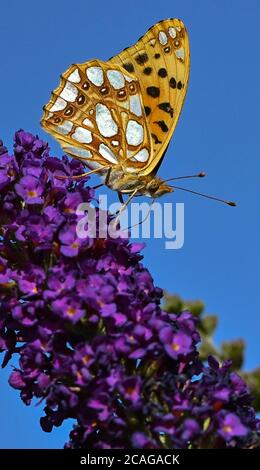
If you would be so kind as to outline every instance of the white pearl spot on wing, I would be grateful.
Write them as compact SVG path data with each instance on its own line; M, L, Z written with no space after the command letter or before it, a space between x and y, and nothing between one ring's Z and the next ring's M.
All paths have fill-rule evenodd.
M160 31L159 34L159 41L161 45L166 45L168 41L166 33L164 31Z
M104 76L103 71L101 67L93 66L86 69L86 73L88 78L93 84L97 86L101 86L103 84L104 80Z
M150 42L149 42L152 47L154 47L155 43L156 43L156 39L154 38L155 39L151 39Z
M143 141L144 137L144 133L143 126L141 125L137 122L133 120L129 120L126 130L126 135L127 143L130 145L136 146L140 145Z
M124 87L125 85L125 81L124 77L122 73L116 70L108 70L107 72L107 76L110 83L115 90L120 89Z
M176 56L179 60L184 61L184 49L182 46L181 48L175 51Z
M130 111L137 116L141 116L142 114L142 110L140 100L138 95L137 94L135 95L130 96Z
M136 160L140 162L144 162L147 161L148 157L149 157L149 153L147 149L145 148L141 150L137 153L136 153L132 159L132 160Z
M92 128L94 128L94 126L91 120L87 118L85 118L82 123L86 126Z
M114 121L110 111L106 106L100 103L99 102L96 106L96 121L99 131L103 137L111 137L117 134L118 132L118 128L116 122Z
M57 126L56 128L57 132L62 133L60 134L66 135L70 132L73 126L73 123L71 121L65 120L64 120L61 125Z
M66 146L68 147L63 147L64 151L69 154L72 155L77 156L83 159L86 158L92 158L92 153L89 151L84 149L71 146Z
M104 158L112 163L117 164L117 160L114 154L109 147L102 143L99 147L99 152L103 158Z
M65 100L59 97L58 97L56 101L50 109L49 111L55 112L56 111L62 110L66 107L67 103Z
M92 135L90 131L86 129L81 127L77 127L72 135L72 138L77 141L81 143L91 143L92 141Z
M60 94L60 97L70 102L74 102L78 94L78 90L77 89L72 83L69 82L68 81Z
M170 27L168 31L169 31L169 35L174 39L175 39L177 35L176 30L174 27Z
M119 145L119 141L115 140L111 140L113 141L111 142L113 146L118 146Z
M128 76L124 74L124 77L127 82L132 82L133 80L133 78Z
M71 82L76 83L80 83L81 80L80 77L78 69L76 69L68 76L68 80Z

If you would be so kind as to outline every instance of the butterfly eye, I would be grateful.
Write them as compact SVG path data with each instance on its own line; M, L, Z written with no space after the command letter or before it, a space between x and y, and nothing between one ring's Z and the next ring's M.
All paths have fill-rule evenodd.
M74 108L71 106L70 106L65 110L64 115L67 116L72 116L74 113Z
M88 90L90 86L88 82L87 81L83 83L82 87L84 90Z
M159 186L159 185L158 181L154 180L153 180L149 182L147 186L148 189L152 192L154 192L158 190Z
M80 105L84 104L85 100L85 96L83 94L79 94L76 100L79 105Z
M109 93L109 87L105 86L101 88L100 89L100 93L103 95L105 95Z

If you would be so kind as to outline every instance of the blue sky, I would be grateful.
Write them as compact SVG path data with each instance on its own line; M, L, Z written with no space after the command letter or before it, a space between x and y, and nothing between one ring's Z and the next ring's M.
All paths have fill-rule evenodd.
M62 155L58 145L41 130L39 123L42 105L48 101L51 90L57 86L59 75L72 63L97 58L105 60L136 41L151 25L164 18L171 17L182 18L189 32L191 47L191 74L188 93L182 115L159 174L164 178L206 170L208 177L189 184L191 188L236 200L239 207L233 208L181 193L168 196L165 201L185 202L185 246L180 250L165 250L162 240L149 240L144 253L144 262L151 272L157 285L190 299L203 299L209 313L219 313L220 324L216 341L244 336L247 342L247 368L260 365L259 328L259 291L260 265L259 260L260 236L259 208L260 140L259 124L260 82L259 47L260 35L260 2L256 0L188 0L140 1L122 2L115 0L97 2L58 0L46 0L42 2L9 0L1 5L0 51L1 61L0 90L1 137L11 149L13 132L21 128L49 139L54 155ZM17 392L8 388L7 379L10 369L0 374L1 394L1 427L4 431L0 439L0 447L43 447L47 448L62 447L72 423L50 434L42 433L38 421L42 408L26 407L20 402Z

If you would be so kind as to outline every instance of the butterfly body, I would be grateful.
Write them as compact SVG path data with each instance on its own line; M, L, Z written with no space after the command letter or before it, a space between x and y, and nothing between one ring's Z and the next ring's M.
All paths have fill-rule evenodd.
M166 185L163 180L158 177L151 175L144 176L140 177L138 173L127 173L123 167L118 166L112 168L107 175L106 181L106 185L111 189L123 194L132 194L136 189L136 195L141 195L149 197L156 198L161 196L166 193L173 192L173 189Z
M156 175L178 121L186 93L190 67L188 34L181 20L169 19L160 22L153 26L135 45L125 49L120 53L106 62L91 60L82 64L74 64L62 75L59 87L55 89L49 102L44 108L44 114L41 121L43 128L57 139L66 153L81 160L93 172L100 172L107 186L120 193L157 197L173 190Z

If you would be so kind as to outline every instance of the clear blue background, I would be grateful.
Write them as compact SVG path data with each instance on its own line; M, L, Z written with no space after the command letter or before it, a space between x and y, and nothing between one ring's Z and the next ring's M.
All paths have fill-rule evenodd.
M0 91L1 137L11 149L13 133L20 127L49 139L54 154L61 155L60 147L40 129L39 122L42 105L48 101L51 90L57 86L59 74L74 62L82 62L95 57L105 60L136 41L151 25L164 18L171 17L182 18L190 34L192 64L189 90L183 113L160 172L163 178L205 170L209 177L189 184L192 188L236 200L239 207L233 208L180 193L173 196L176 202L185 202L185 245L180 251L166 251L162 240L150 240L144 252L144 262L151 272L157 285L191 299L203 298L210 313L219 313L220 323L216 341L244 336L247 342L247 368L260 364L259 329L259 203L260 137L259 126L260 88L259 44L260 38L260 0L209 0L89 1L47 0L40 2L29 0L19 1L9 0L1 3L0 52ZM38 421L42 408L26 407L21 403L17 393L6 384L10 369L0 374L1 386L1 430L0 447L61 447L66 440L71 423L50 434L42 433ZM170 196L165 201L173 200Z

